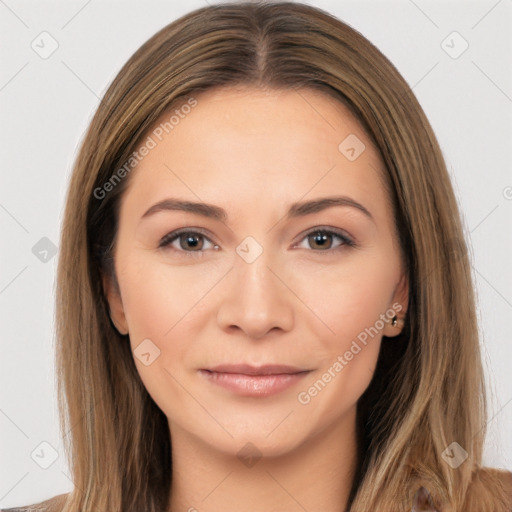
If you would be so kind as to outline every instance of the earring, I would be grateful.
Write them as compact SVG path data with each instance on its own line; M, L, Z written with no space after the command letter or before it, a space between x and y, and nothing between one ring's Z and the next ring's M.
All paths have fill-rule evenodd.
M390 321L390 325L393 327L395 327L402 328L404 324L404 319L401 319L395 314Z

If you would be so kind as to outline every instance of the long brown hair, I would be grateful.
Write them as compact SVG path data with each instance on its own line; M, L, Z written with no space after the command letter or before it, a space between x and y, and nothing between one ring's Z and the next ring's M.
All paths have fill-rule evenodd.
M500 481L486 473L486 486L473 486L482 475L481 465L486 419L486 403L471 273L458 208L440 149L429 122L410 88L390 61L360 33L322 10L295 2L218 4L193 11L158 31L129 59L105 93L83 141L70 182L63 223L57 281L57 360L61 419L75 490L60 500L57 508L66 512L155 512L167 509L172 473L170 435L166 417L149 396L137 373L129 343L113 328L102 284L103 274L114 276L112 255L117 227L119 201L131 176L126 164L162 112L213 87L241 85L279 89L315 88L342 102L350 108L376 146L382 158L410 288L406 324L401 337L383 341L374 378L358 404L358 465L349 499L351 512L410 511L414 495L420 486L426 487L436 508L442 512L476 510L480 512L509 510ZM467 460L454 470L441 455L455 441L469 454Z

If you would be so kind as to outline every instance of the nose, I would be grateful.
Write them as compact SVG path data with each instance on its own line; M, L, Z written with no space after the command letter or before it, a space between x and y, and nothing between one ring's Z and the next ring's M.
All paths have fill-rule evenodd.
M282 272L275 269L276 263L264 251L256 260L249 263L235 254L234 268L229 272L222 297L217 316L218 325L225 331L242 330L249 338L260 339L273 330L288 331L293 328L294 320L293 294L289 287L293 283L287 283L288 277Z

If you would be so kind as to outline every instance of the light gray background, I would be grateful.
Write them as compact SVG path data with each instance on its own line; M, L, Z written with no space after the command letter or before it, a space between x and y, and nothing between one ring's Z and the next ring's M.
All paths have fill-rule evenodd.
M163 2L86 0L61 2L0 0L0 120L1 179L0 196L0 224L2 245L0 267L1 357L0 434L0 507L28 504L72 489L57 420L53 358L53 318L54 282L57 258L48 252L44 263L45 236L57 246L66 187L78 145L103 92L130 55L157 30L188 11L206 5L205 0ZM358 29L386 54L410 83L431 122L442 147L464 215L467 238L472 247L473 270L479 298L479 314L489 387L492 395L485 465L512 469L512 387L511 382L512 328L512 240L512 75L511 58L512 0L441 2L421 0L354 2L320 0L307 2L327 10ZM58 49L45 60L30 45L50 48L50 39L40 40L45 30L58 42ZM455 30L470 44L467 50L455 59L464 42L451 35ZM53 454L58 459L46 469L39 466L51 464Z

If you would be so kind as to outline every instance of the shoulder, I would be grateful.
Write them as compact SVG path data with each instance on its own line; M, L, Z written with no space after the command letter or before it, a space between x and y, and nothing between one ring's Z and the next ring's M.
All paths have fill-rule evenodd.
M501 469L484 467L486 468L480 468L473 473L473 477L469 488L466 495L465 508L468 512L478 512L497 511L510 512L512 509L512 472Z
M41 502L29 505L24 506L20 506L12 508L0 509L0 512L60 512L63 508L67 500L69 493L65 493L63 494L57 495L51 498Z

